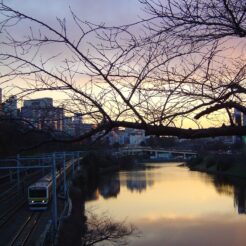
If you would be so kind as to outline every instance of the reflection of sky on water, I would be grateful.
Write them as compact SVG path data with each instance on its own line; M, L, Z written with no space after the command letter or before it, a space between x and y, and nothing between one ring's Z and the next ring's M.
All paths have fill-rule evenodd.
M176 245L189 246L216 246L220 245L227 246L241 246L246 245L246 239L245 230L246 222L245 217L228 216L228 214L221 214L219 215L215 214L207 215L203 217L164 217L156 220L144 219L136 221L135 224L141 229L143 236L133 242L129 245L140 246L150 245L153 246L160 246L165 245L172 246Z
M174 165L168 166L163 165L159 168L120 172L119 177L120 189L117 198L106 200L101 194L96 201L90 201L87 206L96 206L99 213L106 211L114 218L119 220L123 220L127 218L127 221L136 225L143 233L143 237L133 241L130 245L227 245L246 245L246 235L244 231L246 227L246 216L238 213L245 213L245 182L233 186L231 181L226 180L196 172L191 172L185 168L178 167Z

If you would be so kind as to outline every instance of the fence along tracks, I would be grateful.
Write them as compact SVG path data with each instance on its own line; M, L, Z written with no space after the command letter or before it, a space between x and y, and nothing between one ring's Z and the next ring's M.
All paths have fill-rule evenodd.
M24 222L11 241L9 244L9 246L22 246L26 245L26 244L38 222L42 214L42 212L32 212L31 214Z

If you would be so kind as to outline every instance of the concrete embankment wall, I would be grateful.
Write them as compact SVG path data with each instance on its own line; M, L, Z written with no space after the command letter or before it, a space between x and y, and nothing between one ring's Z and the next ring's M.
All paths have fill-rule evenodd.
M82 246L81 242L82 236L86 229L85 221L86 219L84 213L85 215L85 201L83 189L78 184L78 179L80 179L79 175L74 182L72 186L70 186L69 192L69 196L71 200L72 208L71 207L71 212L67 217L62 219L61 225L59 228L59 230L56 245L63 246L71 245L76 246Z

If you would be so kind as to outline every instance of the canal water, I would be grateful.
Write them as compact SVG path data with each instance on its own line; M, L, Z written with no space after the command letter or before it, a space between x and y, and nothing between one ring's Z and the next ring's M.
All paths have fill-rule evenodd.
M155 164L148 163L139 168L133 170L123 171L113 175L101 176L97 187L86 204L86 210L93 210L97 215L105 214L109 215L113 220L135 225L140 233L137 237L130 237L128 246L160 246L165 245L169 246L176 245L188 246L199 245L217 245L240 246L246 245L246 201L245 197L246 193L246 181L237 179L227 179L198 172L190 171L185 167L180 167L178 163L161 163Z

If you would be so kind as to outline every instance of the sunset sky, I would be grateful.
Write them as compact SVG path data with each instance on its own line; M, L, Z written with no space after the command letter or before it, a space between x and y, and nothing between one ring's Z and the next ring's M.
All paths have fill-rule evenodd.
M72 0L41 0L24 0L10 0L5 2L15 8L29 14L47 21L51 21L55 20L55 17L65 17L69 15L69 7L79 16L83 19L93 22L99 23L104 22L110 25L116 24L129 23L138 20L138 16L142 13L140 4L139 4L138 0Z
M19 0L9 0L4 3L16 10L49 24L56 29L60 31L57 18L61 19L66 18L66 25L67 25L70 38L75 37L78 31L75 27L71 14L70 9L82 20L91 22L97 24L104 24L108 26L113 26L132 23L139 20L143 13L141 6L138 0L92 0L94 1L88 0L42 0L27 0L23 1ZM18 28L14 30L14 34L22 39L30 30L28 29L31 23L27 23L26 27L24 21L24 25L18 26ZM45 52L50 56L52 51L54 55L60 52L58 44L55 50L48 47L42 51L44 56ZM47 92L42 92L31 96L34 97L40 97L47 96ZM33 27L34 31L38 31L38 28ZM59 64L53 64L56 66Z
M100 24L104 23L108 26L114 26L133 23L146 16L143 10L143 5L140 4L138 0L69 0L42 0L27 0L23 1L19 0L9 0L4 2L11 7L27 15L31 16L48 24L57 30L60 31L57 17L61 19L66 18L66 23L68 31L69 37L72 42L78 38L78 31L75 26L71 16L70 9L82 20L91 22L96 24ZM65 49L57 44L51 47L45 46L45 48L40 51L41 56L38 56L37 59L43 58L48 59L47 57L55 56L59 52L64 54L57 64L56 61L52 60L49 65L52 69L56 69L59 67L59 63L68 57ZM14 34L19 37L23 37L28 30L29 26L33 27L34 32L38 33L39 29L33 26L33 22L29 23L25 26L26 22L23 21L24 24L19 28L14 31ZM51 93L46 91L45 92L37 93L30 96L35 98L40 97L54 96L54 99L63 99L63 95L57 93L57 91ZM238 56L238 51L237 53L234 48L227 50L226 56ZM79 84L83 84L85 80L81 75L81 74L86 75L81 72L78 79ZM86 49L86 41L80 47L83 53ZM241 53L245 43L239 45ZM18 80L17 82L22 85L22 81ZM6 93L6 97L11 93ZM127 82L131 82L128 78ZM220 121L218 125L222 125Z

